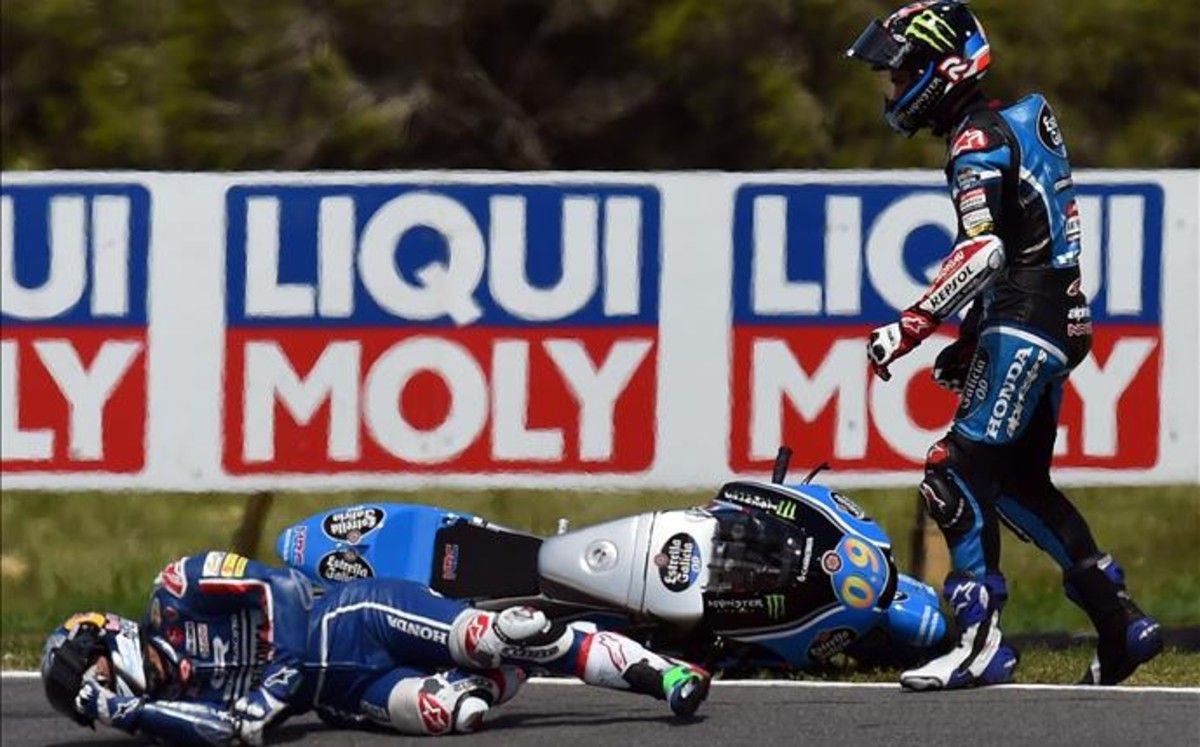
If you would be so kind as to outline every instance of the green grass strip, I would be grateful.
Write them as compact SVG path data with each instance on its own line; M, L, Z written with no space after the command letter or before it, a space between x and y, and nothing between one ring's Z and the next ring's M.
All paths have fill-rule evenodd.
M241 518L246 496L229 494L111 493L47 493L7 491L0 493L0 663L5 669L31 666L46 634L73 612L92 608L140 617L153 577L169 559L207 549L228 547ZM1136 488L1092 488L1067 491L1090 523L1100 547L1113 553L1125 567L1134 598L1166 626L1200 625L1200 488L1190 485ZM640 511L704 504L714 492L443 490L392 492L280 493L268 515L257 556L274 563L274 537L287 525L328 507L368 501L427 503L481 515L497 523L542 534L552 534L561 516L577 527ZM1060 570L1046 555L1004 532L1001 564L1009 582L1010 598L1002 623L1006 632L1089 631L1088 619L1062 595ZM909 539L917 505L916 490L911 489L847 491L891 534L900 568L908 567ZM1078 677L1088 656L1068 665L1064 652L1047 652L1021 665L1040 679L1026 681L1069 682ZM1200 672L1197 660L1181 654L1193 673ZM1044 674L1036 662L1051 661ZM1172 668L1161 676L1172 682Z

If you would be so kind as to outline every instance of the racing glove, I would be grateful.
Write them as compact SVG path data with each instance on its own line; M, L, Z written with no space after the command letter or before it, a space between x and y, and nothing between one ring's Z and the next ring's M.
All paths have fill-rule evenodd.
M284 713L290 700L300 686L300 672L298 666L294 666L287 662L276 662L268 670L260 686L249 692L234 703L231 710L234 717L238 719L238 737L243 743L251 745L261 745L263 738L263 731Z
M99 722L132 734L136 729L144 700L139 697L118 695L100 684L95 679L89 678L84 680L75 701L75 708L80 714L93 721Z
M892 377L888 368L890 364L915 348L937 328L940 320L919 308L914 307L903 311L899 321L876 329L871 332L867 347L868 356L873 370L882 380L887 381Z
M959 339L943 348L936 358L933 369L933 378L938 385L955 393L961 393L970 368L970 364L975 352L976 344L974 340Z

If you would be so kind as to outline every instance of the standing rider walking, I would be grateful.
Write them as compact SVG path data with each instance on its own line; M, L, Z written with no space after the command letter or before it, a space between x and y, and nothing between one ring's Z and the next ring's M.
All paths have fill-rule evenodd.
M1052 556L1062 569L1066 595L1086 612L1099 633L1098 651L1082 682L1107 685L1119 683L1163 648L1158 624L1135 605L1126 589L1122 567L1098 548L1085 520L1049 478L1064 382L1090 349L1092 328L1087 300L1079 288L1080 220L1066 147L1055 114L1041 94L1031 94L1008 106L988 101L977 87L990 65L990 48L982 27L964 2L927 0L906 5L881 22L875 19L846 53L890 76L891 92L885 103L885 119L894 130L909 137L925 127L948 141L946 174L959 223L954 248L927 292L893 322L871 332L867 353L875 373L887 381L890 364L916 347L944 321L970 304L957 339L937 356L933 374L939 384L961 394L951 431L929 449L920 491L927 510L942 531L950 548L952 569L942 592L952 607L962 637L956 649L900 676L903 686L915 689L947 689L1009 681L1017 661L1016 651L1004 641L997 622L1008 593L999 565L999 520Z

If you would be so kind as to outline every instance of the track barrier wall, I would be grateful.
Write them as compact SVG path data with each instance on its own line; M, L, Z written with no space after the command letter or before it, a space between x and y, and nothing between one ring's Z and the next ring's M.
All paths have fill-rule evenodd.
M864 354L867 334L916 299L949 249L956 219L939 172L765 172L761 173L505 173L481 172L264 173L18 172L3 174L0 286L3 320L0 444L5 488L131 488L197 490L422 486L701 487L741 473L769 474L777 445L789 443L797 469L830 461L829 481L844 486L915 484L928 446L945 432L956 402L928 376L935 354L956 332L946 327L894 366L891 383L871 378ZM1076 175L1083 244L1083 281L1095 325L1094 350L1069 379L1057 445L1056 472L1065 484L1200 482L1200 311L1200 171L1082 171Z

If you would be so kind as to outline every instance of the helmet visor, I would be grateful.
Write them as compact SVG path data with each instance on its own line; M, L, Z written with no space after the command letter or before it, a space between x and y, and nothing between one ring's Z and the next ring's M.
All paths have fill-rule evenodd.
M912 46L908 41L897 37L887 30L879 20L875 18L847 51L846 56L862 60L870 64L875 70L894 70L900 68Z

